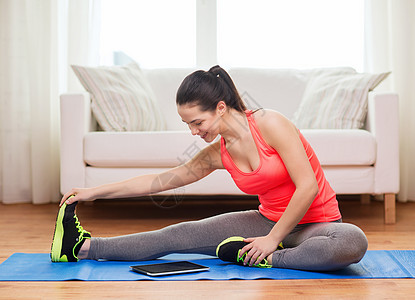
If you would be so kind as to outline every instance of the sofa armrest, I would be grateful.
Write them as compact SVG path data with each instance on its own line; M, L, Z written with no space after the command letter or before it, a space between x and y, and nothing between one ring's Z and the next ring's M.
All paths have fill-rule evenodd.
M374 190L376 194L385 194L390 193L395 194L399 192L399 110L398 95L394 93L376 93L369 93L368 105L367 128L376 138L377 146L377 154L375 166L375 183Z
M85 169L86 165L84 161L83 153L84 149L83 145L84 135L91 130L91 116L90 95L87 93L79 93L75 94L64 94L60 96L61 132L61 146L60 150L61 172L61 193L63 194L75 187L85 187Z

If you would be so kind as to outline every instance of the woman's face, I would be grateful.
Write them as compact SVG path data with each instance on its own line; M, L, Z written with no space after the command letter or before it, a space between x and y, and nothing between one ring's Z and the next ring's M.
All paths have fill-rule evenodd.
M220 124L221 120L219 112L215 111L201 111L198 105L184 104L186 105L178 105L177 107L178 113L182 119L182 121L186 123L191 131L192 135L198 135L207 142L210 143L218 136L219 132Z

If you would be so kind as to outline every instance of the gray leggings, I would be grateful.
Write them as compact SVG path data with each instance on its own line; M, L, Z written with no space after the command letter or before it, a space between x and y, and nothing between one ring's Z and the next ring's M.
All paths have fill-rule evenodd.
M92 238L89 252L88 259L122 260L133 261L154 259L170 253L193 253L215 255L216 248L219 243L230 236L255 237L267 235L276 223L266 218L256 210L227 213L196 221L183 222L158 230L108 238ZM272 263L273 267L305 270L326 271L339 269L360 261L366 252L368 244L366 237L362 230L351 224L338 222L305 224L297 225L294 229L283 241L284 249L275 251L273 255Z

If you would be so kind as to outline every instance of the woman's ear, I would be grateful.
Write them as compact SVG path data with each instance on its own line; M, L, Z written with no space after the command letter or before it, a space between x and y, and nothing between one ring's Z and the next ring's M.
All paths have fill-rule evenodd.
M226 103L223 101L219 101L217 105L217 111L221 117L222 115L223 117L224 112L225 113L227 109Z

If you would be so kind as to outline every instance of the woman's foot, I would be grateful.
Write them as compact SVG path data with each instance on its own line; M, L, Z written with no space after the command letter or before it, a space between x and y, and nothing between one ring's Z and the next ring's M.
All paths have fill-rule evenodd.
M78 254L86 239L91 239L91 234L83 229L75 213L75 209L77 202L67 205L65 202L60 208L57 217L51 250L51 258L52 262L74 262L78 261Z
M216 250L216 254L221 260L235 263L240 265L244 265L244 260L247 254L246 253L240 258L240 253L243 247L249 243L244 242L244 238L236 236L232 237L226 239L219 244ZM262 261L252 266L262 268L271 268L272 266L267 259L263 259Z

